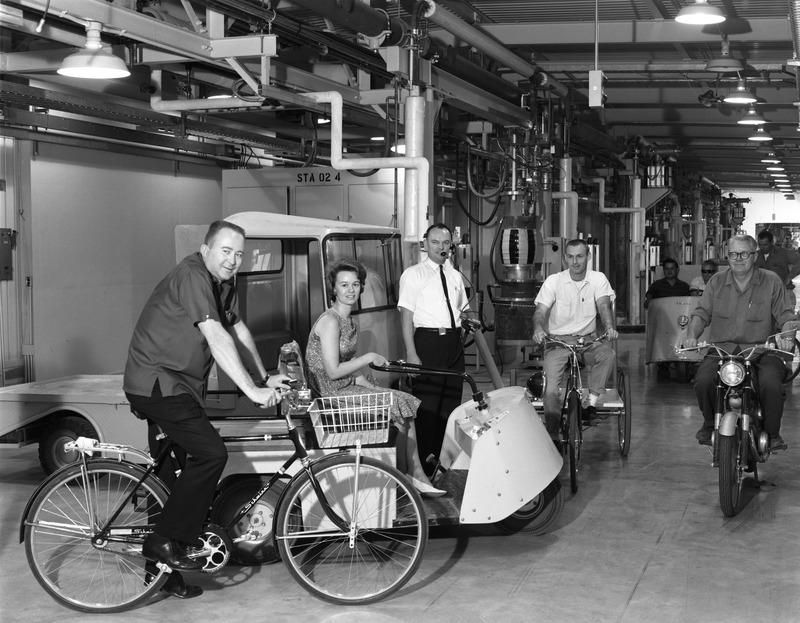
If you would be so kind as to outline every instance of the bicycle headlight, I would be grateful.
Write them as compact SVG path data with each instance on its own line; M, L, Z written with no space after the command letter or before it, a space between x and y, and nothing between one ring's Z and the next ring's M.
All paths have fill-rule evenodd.
M538 400L542 399L546 383L545 376L543 371L540 371L533 374L527 379L526 388L531 397L531 399Z
M745 374L745 368L740 362L732 361L727 361L719 368L719 376L723 383L729 386L735 386L740 384L744 378Z

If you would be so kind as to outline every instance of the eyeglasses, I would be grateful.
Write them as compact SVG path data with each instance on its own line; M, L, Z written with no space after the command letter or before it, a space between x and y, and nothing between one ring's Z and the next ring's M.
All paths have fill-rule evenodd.
M746 260L756 253L753 251L743 251L741 252L728 252L727 256L729 260Z

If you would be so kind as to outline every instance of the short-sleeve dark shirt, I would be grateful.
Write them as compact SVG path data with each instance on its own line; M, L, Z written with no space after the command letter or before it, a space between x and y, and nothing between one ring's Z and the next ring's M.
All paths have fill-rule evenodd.
M652 299L659 298L681 296L689 296L690 292L690 287L688 283L677 279L674 285L670 285L666 278L662 278L653 282L647 292L647 293Z
M198 252L183 259L155 288L143 309L133 332L124 375L123 388L126 393L142 396L150 396L157 380L163 397L189 393L202 405L206 382L212 363L212 356L208 345L197 324L209 319L218 321L228 329L238 322L238 303L234 279L221 283L212 278Z

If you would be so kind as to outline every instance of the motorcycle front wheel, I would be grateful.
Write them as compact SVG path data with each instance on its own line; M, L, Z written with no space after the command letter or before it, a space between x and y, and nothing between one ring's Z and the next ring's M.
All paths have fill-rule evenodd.
M745 441L741 432L738 428L733 436L719 436L718 444L719 454L718 472L719 480L719 496L721 510L726 517L733 517L740 511L744 476L744 468L746 464L745 447Z

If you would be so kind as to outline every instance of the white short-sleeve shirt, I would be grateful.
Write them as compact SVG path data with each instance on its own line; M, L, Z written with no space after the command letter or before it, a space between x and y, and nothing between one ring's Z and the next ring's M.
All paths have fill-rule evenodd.
M407 309L413 313L413 327L418 328L450 328L451 323L447 308L438 265L426 256L424 260L410 267L403 272L400 281L398 307ZM455 269L450 261L445 261L444 272L454 319L458 328L460 313L468 307L466 292L461 274Z
M568 269L547 277L535 299L535 305L541 304L551 309L547 321L546 332L552 335L584 335L592 332L596 329L597 300L607 295L613 302L615 294L607 278L602 272L587 270L583 281L574 281L570 276Z

